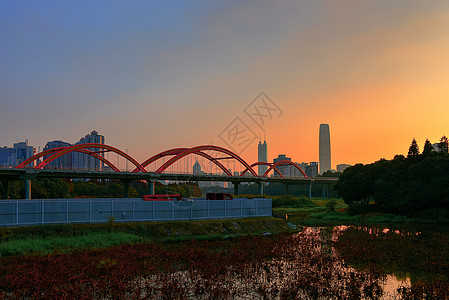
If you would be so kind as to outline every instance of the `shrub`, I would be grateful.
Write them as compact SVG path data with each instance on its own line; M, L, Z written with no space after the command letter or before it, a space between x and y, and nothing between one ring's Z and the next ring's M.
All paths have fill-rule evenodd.
M304 196L299 198L299 199L293 196L289 195L284 195L286 196L273 197L272 202L272 207L274 208L285 207L298 208L309 207L313 207L315 206L311 200L305 197Z
M439 209L435 208L433 209L429 209L420 211L415 214L416 217L428 220L440 220L449 219L449 210L445 209Z
M328 211L335 211L335 209L337 202L334 200L332 199L326 203L326 207Z
M379 205L373 204L367 204L369 205L358 203L351 203L349 206L348 211L347 209L348 214L353 215L357 215L370 213L375 212L385 212L385 210L381 207Z

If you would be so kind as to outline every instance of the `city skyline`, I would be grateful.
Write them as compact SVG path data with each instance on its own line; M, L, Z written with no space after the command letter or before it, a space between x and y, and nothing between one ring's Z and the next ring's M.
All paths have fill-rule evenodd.
M54 160L47 165L49 168L62 169L99 170L103 170L104 164L97 159L82 153L76 152L71 152ZM13 167L21 163L24 159L28 159L34 154L40 153L34 145L28 145L28 139L24 142L19 142L14 144L14 148L0 147L0 150L4 150L0 162L0 166ZM77 142L72 144L61 140L48 141L42 151L47 151L54 148L67 147L88 143L105 144L105 137L94 130L83 137ZM307 175L315 178L318 173L322 174L322 171L318 172L318 162L296 162L306 173L315 175ZM29 154L20 156L22 158L15 163L6 161L13 159L6 156L13 154L9 151L15 151L16 145L21 146L28 146L29 150ZM260 140L258 144L257 151L258 162L268 162L268 156L267 143L264 137L264 143ZM282 174L290 176L301 176L298 170L291 166L277 166ZM195 167L201 173L201 166L196 158L192 156L186 159L181 167L188 168L188 162L192 163L195 162L192 166L193 170L193 174L195 174ZM258 176L263 176L268 167L267 165L261 165L257 166ZM283 160L292 160L284 154L280 154L273 159L273 163ZM116 156L117 166L120 166L119 160L123 160L126 167L124 170L128 171L128 161L122 157ZM101 156L107 159L104 152L100 149L90 148L91 151L99 151ZM210 161L203 159L202 164L205 165L210 164ZM42 157L43 161L53 154L49 154ZM316 167L316 171L308 170L312 166ZM321 137L321 129L323 124L320 124L320 139ZM185 170L180 169L179 172L185 172ZM350 166L343 163L342 166ZM37 162L33 162L34 167ZM238 169L243 167L238 165ZM231 172L236 170L229 169ZM115 159L112 156L111 161ZM4 165L1 164L4 160ZM272 175L276 175L274 172Z
M319 161L317 127L324 122L332 127L332 169L338 164L370 163L382 158L391 159L397 154L406 154L413 137L422 149L426 137L434 144L448 131L444 113L449 109L447 83L449 76L449 63L446 57L449 50L449 3L445 1L375 1L346 1L342 4L329 1L275 2L176 2L168 4L161 2L69 2L43 1L38 4L26 4L7 0L0 3L0 41L3 47L0 56L1 146L7 146L28 139L30 144L42 149L49 140L76 141L81 134L95 130L107 137L108 144L126 150L139 161L166 149L211 144L226 147L221 134L237 117L256 137L252 143L237 152L248 161L256 161L257 136L265 132L270 148L267 161L272 161L278 153L286 153L296 161ZM265 124L257 123L247 108L262 91L277 105L278 113Z

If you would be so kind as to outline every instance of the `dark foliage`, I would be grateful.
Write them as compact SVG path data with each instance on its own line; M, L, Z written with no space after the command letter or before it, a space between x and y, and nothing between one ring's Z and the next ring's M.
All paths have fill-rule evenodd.
M284 184L280 183L272 183L264 187L264 194L272 196L280 196L286 194L286 188ZM298 185L289 185L288 190L289 195L297 196L301 197L302 196L309 197L309 184L300 184ZM241 194L254 195L258 194L258 184L253 183L249 184L239 184L239 193ZM323 184L319 183L313 183L311 193L313 197L323 197ZM336 198L338 195L336 191L333 187L334 184L331 184L329 188L329 198ZM335 176L341 173L331 173ZM230 192L233 193L233 191Z
M426 156L433 151L433 147L431 143L428 139L426 139L423 150L422 155L425 156Z
M414 137L411 144L411 146L409 148L408 154L408 158L414 158L419 156L419 148L417 143Z
M33 199L50 199L59 198L82 197L107 198L119 198L124 196L124 188L123 183L119 180L93 180L85 181L71 180L42 178L32 180L31 189L31 194ZM188 182L181 184L176 184L164 185L157 183L155 189L155 193L160 194L179 193L184 197L197 197L201 196L201 191L196 183ZM142 181L132 181L128 191L128 196L132 198L140 197L149 193L147 183ZM25 199L25 187L23 181L10 181L8 189L10 199ZM0 195L3 191L3 185L0 181Z
M449 155L445 153L430 152L425 155L413 156L406 158L397 155L393 160L381 160L368 165L356 165L345 170L335 188L347 204L356 203L369 204L371 198L378 205L391 212L411 215L425 209L449 209L449 170Z
M439 151L444 153L448 153L448 143L449 145L448 139L444 134L442 138L441 138L439 143L438 144Z
M303 196L298 198L293 196L287 195L283 196L277 197L273 197L272 202L272 206L273 208L284 207L297 208L308 207L312 207L314 206L313 202L309 199Z

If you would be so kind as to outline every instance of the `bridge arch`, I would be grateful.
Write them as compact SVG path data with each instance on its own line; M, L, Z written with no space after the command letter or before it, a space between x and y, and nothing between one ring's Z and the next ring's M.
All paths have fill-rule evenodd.
M256 166L261 165L272 166L273 164L274 163L262 162L257 162L250 165L251 169ZM284 177L282 173L276 168L278 167L273 167L273 170L277 172L281 177L282 178ZM250 170L246 169L239 175L242 176L248 172Z
M258 176L246 162L236 154L229 150L218 146L210 145L202 145L204 146L199 146L187 149L180 152L173 157L156 170L156 173L161 173L165 171L168 167L180 159L190 154L196 154L205 150L211 150L219 152L226 154L235 159L248 169L254 176ZM228 170L227 174L232 176ZM213 162L217 160L213 158ZM197 154L200 155L202 154Z
M301 172L306 179L308 179L308 177L305 172L304 172L300 166L293 162L288 160L284 160L277 162L271 165L266 172L265 172L263 176L266 177L270 171L274 169L276 167L282 165L291 165L293 166Z
M189 149L191 148L175 148L173 149L167 150L157 154L151 157L145 161L141 164L144 168L148 166L150 164L164 157L169 156L176 155L180 153ZM197 152L191 154L195 154L203 157L209 160L219 167L224 172L229 176L233 176L232 174L226 167L211 156L201 151L197 151ZM140 170L137 168L132 172L137 172Z
M34 168L37 169L41 169L49 163L54 160L68 153L82 149L91 151L85 148L98 148L108 150L113 152L123 157L135 165L142 172L146 173L146 170L133 158L124 152L114 147L107 145L103 144L91 143L84 144L80 144L67 147L55 153L43 161ZM101 156L95 153L97 156L97 158L103 161L109 165L113 165L106 159L102 157L104 159L100 159ZM114 165L115 169L115 171L119 171ZM95 152L90 151L93 153Z
M34 155L15 167L16 168L23 168L27 165L36 160L47 155L61 151L69 147L56 147L58 148L54 148L46 150ZM117 172L121 171L112 163L111 162L100 155L97 154L97 153L87 149L81 149L83 148L74 150L76 152L84 153L98 159L106 164L113 170Z

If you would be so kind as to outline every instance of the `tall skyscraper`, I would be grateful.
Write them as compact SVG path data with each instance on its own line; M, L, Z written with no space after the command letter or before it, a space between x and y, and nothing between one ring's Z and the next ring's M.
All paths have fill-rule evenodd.
M267 157L267 143L264 139L264 143L262 145L261 141L259 141L258 148L258 161L261 162L268 162ZM258 174L259 176L263 176L266 171L268 166L264 165L259 165L258 168Z
M331 168L331 155L330 140L330 136L329 125L327 124L320 124L319 139L319 164L320 174L322 174L327 171L332 169Z

